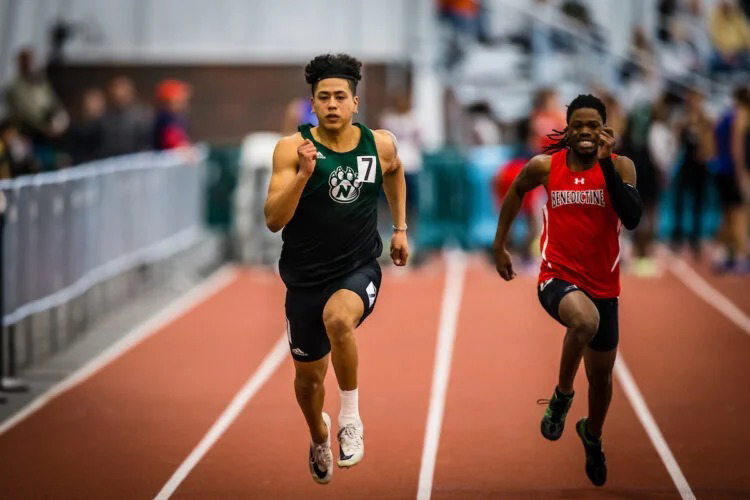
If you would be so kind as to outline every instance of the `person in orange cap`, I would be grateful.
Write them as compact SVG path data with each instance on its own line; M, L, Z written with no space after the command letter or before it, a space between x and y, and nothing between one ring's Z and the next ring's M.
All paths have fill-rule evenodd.
M191 142L187 130L187 123L185 117L185 112L187 108L191 93L189 85L178 80L168 79L158 83L155 94L157 111L153 132L153 147L158 150L163 150L189 146Z

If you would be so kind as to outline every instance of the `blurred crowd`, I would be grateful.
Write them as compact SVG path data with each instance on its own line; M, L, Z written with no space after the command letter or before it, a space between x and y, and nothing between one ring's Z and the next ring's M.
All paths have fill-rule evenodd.
M499 202L524 162L549 144L548 134L565 129L565 102L570 96L570 83L592 85L591 92L605 100L609 124L618 136L619 152L633 158L638 170L638 188L645 204L644 218L632 237L635 270L649 275L654 269L655 240L668 242L673 249L714 260L717 270L748 273L748 202L750 198L750 21L750 0L658 0L656 28L652 34L640 26L634 27L626 54L613 55L606 27L600 26L592 13L592 0L530 0L524 19L509 32L493 31L491 10L501 4L484 0L434 0L445 48L437 65L447 90L447 144L461 147L502 146L513 151L509 161L500 165L492 188ZM179 80L162 80L146 99L140 97L132 80L125 76L113 77L104 88L82 89L79 105L67 110L50 85L44 69L35 65L31 51L25 49L18 54L16 78L2 91L6 116L0 118L0 179L66 167L133 152L176 148L190 144L186 115L192 89ZM518 48L526 64L516 79L533 95L529 106L510 120L491 96L468 99L455 86L473 48L492 50L502 46ZM420 174L423 169L423 149L419 124L405 83L371 126L389 129L396 135L406 174L410 228L416 227ZM316 122L307 95L288 102L281 133L292 133L300 123ZM532 256L536 209L545 200L542 193L531 196L524 209L530 229L517 246L522 255ZM721 216L719 228L705 215L719 204Z
M618 153L632 157L638 170L638 188L644 202L644 218L632 237L633 270L646 276L659 271L653 258L657 236L675 251L691 253L695 258L710 260L718 271L748 273L748 213L750 209L750 30L750 0L658 0L657 5L657 27L653 35L635 25L626 58L612 55L605 30L596 23L586 0L534 0L520 31L494 34L487 11L499 4L481 0L436 0L440 19L448 29L442 62L450 80L450 70L472 59L466 55L474 48L510 44L521 47L529 62L528 73L517 78L537 88L526 118L508 121L491 98L462 103L459 116L462 130L453 134L454 143L472 146L504 145L513 147L512 159L498 167L493 188L498 203L525 162L549 144L548 134L565 129L565 107L556 89L568 82L587 82L607 106L608 124L618 134ZM535 214L545 197L534 194L521 210L531 228L515 248L526 259L533 253L536 219ZM707 215L718 207L720 222L717 231Z
M688 251L697 259L708 257L719 271L750 273L748 257L748 211L750 207L750 85L744 83L733 86L730 103L714 108L707 105L706 96L695 88L685 89L678 93L666 90L654 99L643 99L628 108L623 107L615 95L602 89L591 89L607 106L607 125L614 130L618 140L617 153L630 157L636 165L639 191L644 204L644 217L632 236L635 271L647 275L657 272L653 258L655 240L659 235L677 252ZM493 121L490 108L486 103L470 105L466 110L476 145L491 145L499 143L483 139L503 132L503 143L513 148L512 159L498 168L494 189L499 204L517 172L533 155L542 153L551 140L547 135L566 128L565 107L554 88L541 88L536 94L529 117L511 126ZM721 221L716 235L709 234L713 228L707 222L707 211L719 204ZM534 203L523 207L532 227L536 224L534 214L546 200L533 194ZM528 239L515 248L523 255L530 256ZM489 123L495 123L493 133L481 132ZM659 215L669 223L663 224ZM706 244L712 240L719 245Z
M47 77L45 68L36 66L32 50L24 49L17 55L17 77L2 91L6 116L0 118L0 179L10 178L77 165L104 158L142 151L170 149L190 145L186 115L191 92L189 85L177 80L163 80L155 87L152 106L140 101L132 80L121 75L110 80L104 89L92 87L82 92L78 109L67 109L55 92Z

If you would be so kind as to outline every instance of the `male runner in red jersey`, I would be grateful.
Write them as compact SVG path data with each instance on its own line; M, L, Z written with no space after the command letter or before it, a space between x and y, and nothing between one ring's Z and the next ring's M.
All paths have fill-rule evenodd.
M606 110L602 101L592 95L580 95L567 107L567 129L552 135L559 140L546 149L544 154L533 157L516 178L503 203L493 246L497 271L506 281L515 277L506 242L511 224L521 206L524 194L539 185L545 185L549 199L543 209L544 229L540 243L542 259L537 295L546 311L567 328L563 344L558 383L541 422L541 432L548 440L557 440L563 432L565 417L573 399L573 383L582 356L589 384L589 416L579 421L575 427L585 447L587 476L598 487L605 483L607 470L601 443L602 429L612 394L612 372L616 356L619 335L618 328L619 265L620 253L618 238L621 224L630 230L637 226L642 212L640 196L635 188L636 176L633 162L626 157L611 154L615 143L612 129L606 127Z

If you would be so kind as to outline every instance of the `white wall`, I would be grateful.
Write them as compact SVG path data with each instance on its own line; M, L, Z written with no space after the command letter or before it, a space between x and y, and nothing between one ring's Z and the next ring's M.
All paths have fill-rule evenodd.
M332 51L345 51L371 62L401 60L408 55L407 38L408 20L404 15L408 0L75 0L0 0L1 26L13 24L11 49L13 53L19 46L31 44L41 51L47 44L47 30L58 15L81 26L81 33L68 45L67 58L72 61L195 62L298 62L308 60L311 55ZM16 4L12 21L5 12L11 10L11 4Z

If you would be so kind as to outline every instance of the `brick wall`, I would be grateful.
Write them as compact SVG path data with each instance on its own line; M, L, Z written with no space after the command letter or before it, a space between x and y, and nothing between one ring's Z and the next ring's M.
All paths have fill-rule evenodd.
M74 119L79 112L81 95L89 87L105 88L110 79L117 76L127 76L133 80L141 102L150 103L156 83L165 78L175 78L191 83L193 90L189 119L192 138L217 143L236 143L247 133L255 131L276 131L281 128L285 107L290 100L296 97L309 95L309 88L304 81L303 65L269 65L265 66L217 65L208 66L192 65L68 65L50 70L50 78ZM362 122L374 128L377 124L377 117L387 103L387 67L382 64L371 64L363 69L364 80L359 94L364 113L359 115ZM403 76L399 81L407 81Z

